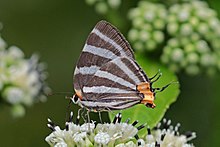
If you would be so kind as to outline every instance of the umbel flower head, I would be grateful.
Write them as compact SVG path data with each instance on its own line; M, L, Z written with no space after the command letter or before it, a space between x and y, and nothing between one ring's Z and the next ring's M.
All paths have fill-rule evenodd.
M139 138L137 134L139 130L144 128L146 126L141 124L138 128L134 126L137 125L138 121L136 121L129 125L129 118L125 122L121 122L121 117L122 117L120 113L116 115L112 123L101 123L95 124L94 120L90 123L85 123L81 125L79 123L79 115L77 118L75 123L72 122L73 116L72 111L70 115L70 119L65 125L65 129L60 129L60 127L55 125L49 118L48 121L48 126L52 131L52 133L48 135L45 139L47 143L51 146L57 147L88 146L101 146L105 147L109 146L124 147L128 147L126 146L133 147L139 146L156 147L160 146L163 147L172 146L193 147L193 145L186 143L195 137L195 133L189 132L184 135L180 135L178 131L179 124L175 127L170 124L171 123L170 119L169 121L164 120L160 123L152 130L148 127L148 133L143 139Z
M25 59L22 50L15 46L12 46L6 49L6 44L4 40L0 37L0 102L6 104L11 107L11 111L13 116L17 117L25 115L25 106L31 106L34 102L39 101L45 101L46 97L42 94L49 90L45 82L46 77L47 79L47 74L45 71L45 64L41 63L38 63L38 55L32 55L30 59Z
M132 20L132 27L130 31L128 33L128 39L132 42L134 47L137 51L141 51L146 50L151 51L156 50L156 49L164 40L164 31L166 23L167 11L165 6L161 4L157 3L154 3L146 1L141 1L138 3L138 7L131 9L129 13L129 19Z
M161 62L167 65L172 71L179 72L185 71L184 72L190 75L196 75L200 73L206 73L210 75L215 73L220 70L220 41L219 43L220 35L220 20L218 19L217 12L211 8L209 6L205 1L195 0L185 0L175 1L169 5L165 5L161 0L156 1L158 2L140 1L137 7L130 10L129 17L132 21L132 27L128 33L128 37L134 47L138 51L155 51L160 52L161 56Z

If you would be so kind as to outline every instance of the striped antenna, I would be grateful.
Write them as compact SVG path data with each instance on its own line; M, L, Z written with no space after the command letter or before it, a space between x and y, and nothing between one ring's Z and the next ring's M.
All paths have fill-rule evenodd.
M151 81L140 67L135 60L133 52L130 45L119 31L113 26L109 23L105 21L99 21L88 37L74 71L74 81L73 83L76 94L73 98L82 107L84 107L92 111L102 111L119 110L128 108L140 103L141 103L149 107L154 108L155 104L153 103L155 94L152 87Z

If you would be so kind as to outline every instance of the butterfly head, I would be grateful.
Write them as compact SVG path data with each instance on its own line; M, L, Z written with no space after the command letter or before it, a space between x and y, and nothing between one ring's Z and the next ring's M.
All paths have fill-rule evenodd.
M75 88L75 93L72 98L73 103L78 104L79 104L79 102L82 98L82 94L80 90L76 90Z
M152 88L151 87L150 83L146 82L144 82L140 83L137 87L137 89L142 95L143 93L143 100L142 98L141 103L147 106L147 107L154 108L157 106L154 104L155 94Z

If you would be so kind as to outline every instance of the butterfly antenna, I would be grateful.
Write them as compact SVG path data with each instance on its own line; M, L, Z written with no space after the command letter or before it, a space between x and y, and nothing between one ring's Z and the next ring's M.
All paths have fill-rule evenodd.
M160 88L154 88L154 90L157 90L155 93L161 92L165 90L167 88L172 84L178 84L180 82L176 81L173 81L164 86Z
M60 95L73 94L72 92L54 92L46 94L46 96Z
M159 74L158 72L158 75L155 80L151 81L151 84L155 83L162 75L161 71Z
M159 76L157 75L161 73L160 68L158 71L153 77L149 78L150 82L152 80L157 76Z

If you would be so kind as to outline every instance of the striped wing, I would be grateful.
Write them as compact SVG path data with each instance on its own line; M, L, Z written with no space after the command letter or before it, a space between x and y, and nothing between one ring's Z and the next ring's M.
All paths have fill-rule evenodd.
M105 64L114 59L120 57L124 57L132 58L133 60L134 56L133 53L129 44L119 31L113 26L109 23L105 21L99 21L88 37L85 45L81 54L78 62L75 69L74 76L74 87L76 90L80 90L88 80L92 79L91 78L96 72L101 67Z
M142 82L147 82L148 80L146 75L139 66L133 59L125 57L119 57L104 65L95 73L88 83L85 84L82 89L83 97L82 102L86 107L91 108L109 109L113 110L120 109L124 109L132 106L140 102L143 98L141 94L137 90L137 85Z

